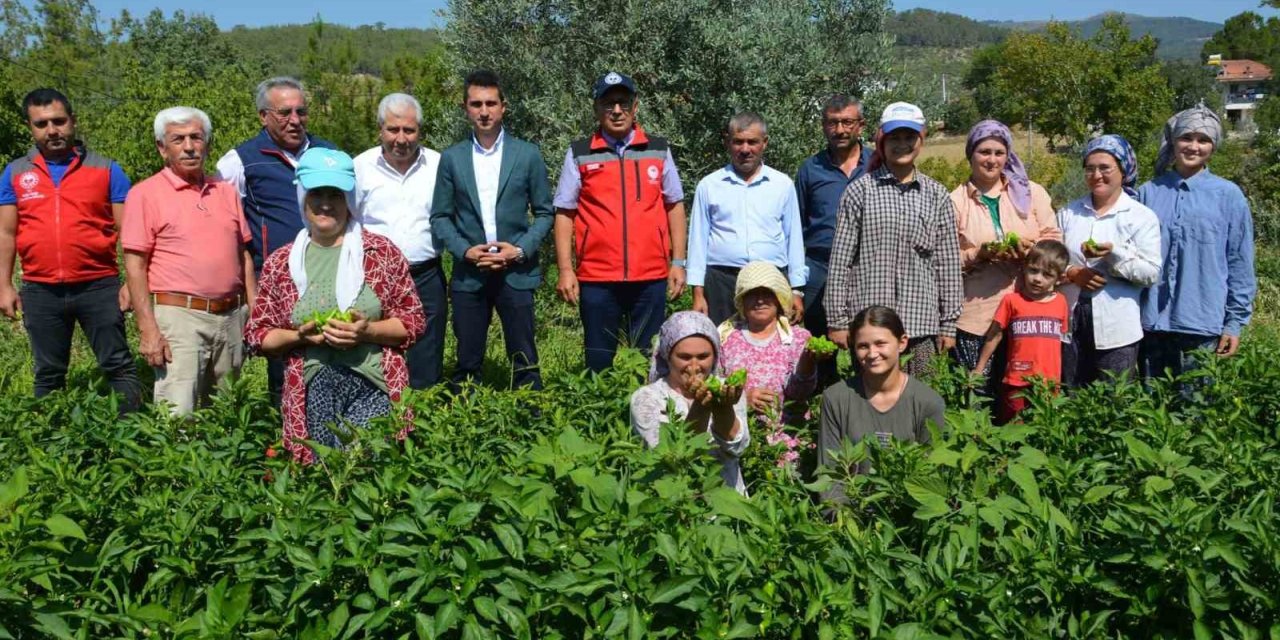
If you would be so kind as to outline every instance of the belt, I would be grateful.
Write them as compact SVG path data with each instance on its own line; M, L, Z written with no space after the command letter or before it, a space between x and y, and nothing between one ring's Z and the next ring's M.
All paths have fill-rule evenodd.
M439 268L440 264L440 258L436 257L422 262L410 264L409 267L410 276L415 276L431 269Z
M152 294L152 300L154 305L173 306L215 314L220 314L235 310L244 305L245 297L241 294L215 299L206 298L184 294L158 292Z
M741 269L740 267L734 267L719 265L708 265L708 269L736 277L739 273Z

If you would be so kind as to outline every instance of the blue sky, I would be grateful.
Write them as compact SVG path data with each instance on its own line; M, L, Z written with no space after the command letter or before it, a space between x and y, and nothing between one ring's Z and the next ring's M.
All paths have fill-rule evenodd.
M1127 0L1122 3L1111 0L1044 0L1037 2L1022 0L986 0L979 2L952 0L903 0L893 5L899 10L919 7L958 13L982 20L1041 20L1051 18L1074 20L1121 8L1127 12L1152 16L1183 16L1218 22L1246 10L1255 10L1267 15L1277 15L1274 10L1258 10L1258 0ZM447 0L421 0L417 2L398 0L314 0L305 10L289 2L262 2L258 0L220 0L215 3L207 3L195 10L212 15L222 28L229 28L238 24L255 25L310 22L318 12L326 21L350 25L371 24L381 21L388 26L428 27L441 25L441 19L436 14L447 6ZM125 7L135 14L144 14L157 7L168 13L178 9L193 11L191 2L183 0L94 0L103 18L115 16Z

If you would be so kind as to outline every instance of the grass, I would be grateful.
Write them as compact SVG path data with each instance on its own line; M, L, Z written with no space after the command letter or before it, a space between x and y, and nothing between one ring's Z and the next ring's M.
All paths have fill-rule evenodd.
M965 159L964 150L967 136L939 134L928 137L919 157L921 161L931 158L941 158L951 162ZM1027 142L1027 132L1016 127L1013 131L1015 150L1024 159L1029 156L1028 148L1033 148L1037 154L1043 154L1047 148L1048 139L1036 132L1032 131L1032 139L1030 147Z

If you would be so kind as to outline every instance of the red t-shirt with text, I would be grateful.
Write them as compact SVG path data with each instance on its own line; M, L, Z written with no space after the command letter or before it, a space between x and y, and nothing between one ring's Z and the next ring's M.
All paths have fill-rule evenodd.
M1011 386L1022 387L1031 385L1025 378L1037 375L1055 382L1061 381L1061 363L1062 341L1068 330L1068 308L1065 296L1056 292L1044 300L1036 301L1028 299L1018 290L1004 296L997 309L993 320L1006 331L1007 349L1007 362L1004 383Z

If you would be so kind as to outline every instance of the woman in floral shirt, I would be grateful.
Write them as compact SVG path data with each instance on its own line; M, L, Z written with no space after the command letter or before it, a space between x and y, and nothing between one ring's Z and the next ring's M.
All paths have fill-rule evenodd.
M727 373L744 368L749 372L745 389L748 406L757 416L777 415L787 402L791 404L782 415L787 421L802 417L806 411L803 402L813 395L817 385L816 366L817 356L805 348L811 334L806 329L790 325L783 310L792 308L792 293L787 279L775 265L758 260L748 264L739 272L735 288L735 315L720 325L719 333L723 347L723 367Z
M425 329L425 316L402 253L385 237L363 231L360 222L352 216L349 198L355 182L352 158L339 151L316 148L305 153L297 168L297 182L306 190L301 202L307 224L292 243L271 254L263 265L258 294L245 330L246 342L255 353L284 358L286 370L282 401L284 446L300 461L312 462L315 453L301 442L307 439L340 449L351 437L351 427L365 427L373 417L389 414L407 384L407 368L402 353ZM317 316L336 309L350 314L350 319L317 320Z

